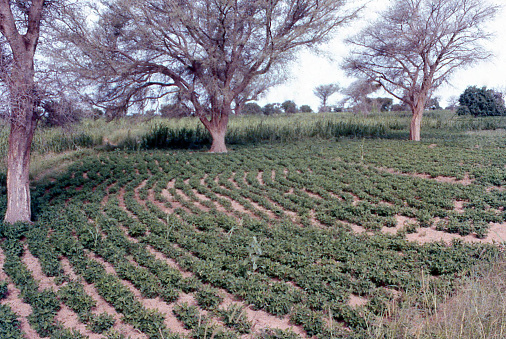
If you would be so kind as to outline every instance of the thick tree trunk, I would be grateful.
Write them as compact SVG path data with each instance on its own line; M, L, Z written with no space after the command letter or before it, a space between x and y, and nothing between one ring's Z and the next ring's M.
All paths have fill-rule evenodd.
M226 145L225 142L226 128L223 130L219 129L214 131L210 130L210 131L212 138L212 143L211 147L209 151L211 153L226 153L227 151Z
M422 105L421 107L417 107L413 110L413 114L410 125L410 140L415 141L420 141L421 139L421 125L424 107Z
M4 221L7 223L26 222L31 222L31 203L29 185L29 176L30 154L31 145L35 128L35 121L27 121L27 126L23 126L12 122L9 140L8 167L7 174L7 209Z
M37 122L37 116L34 110L36 96L34 82L33 63L31 58L27 57L21 61L12 71L9 84L10 104L10 127L7 178L7 210L4 220L6 223L27 222L31 222L31 203L29 185L29 174L31 145L33 138Z
M227 153L227 150L225 142L225 134L226 136L229 114L222 112L222 113L213 117L212 120L208 120L204 117L200 119L204 125L211 135L212 139L212 144L209 153Z
M6 67L10 70L2 75L2 80L8 89L10 104L9 110L10 126L7 177L7 211L4 219L5 223L31 222L31 206L29 186L29 170L31 145L38 117L35 111L35 102L39 100L34 81L34 57L39 37L42 14L46 1L42 0L32 0L26 10L25 23L19 21L22 17L16 17L12 12L11 7L15 7L15 1L0 1L0 32L9 44L12 54L12 67ZM21 33L17 28L21 28Z

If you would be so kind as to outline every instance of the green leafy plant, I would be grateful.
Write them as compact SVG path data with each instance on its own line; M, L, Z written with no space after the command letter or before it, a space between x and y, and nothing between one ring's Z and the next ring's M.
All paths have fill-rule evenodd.
M89 328L92 332L97 333L103 333L108 330L114 325L115 321L114 317L112 315L105 313L100 313L102 314L92 316L92 317L88 325Z
M202 289L198 290L196 294L196 299L198 303L202 308L207 309L213 309L217 307L223 300L223 298L220 294L219 290L218 290L207 285L204 285Z
M7 281L0 281L0 300L6 298L8 294L8 285Z
M217 312L220 316L224 324L242 334L250 333L252 325L248 319L245 312L245 308L239 304L231 304L225 308L218 309Z

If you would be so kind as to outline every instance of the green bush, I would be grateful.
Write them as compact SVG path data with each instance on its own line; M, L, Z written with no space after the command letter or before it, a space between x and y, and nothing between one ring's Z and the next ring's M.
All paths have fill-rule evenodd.
M506 114L506 109L504 105L504 101L501 94L491 89L487 89L486 87L479 88L475 86L470 86L459 96L459 103L460 107L457 111L458 115L488 116L500 116Z

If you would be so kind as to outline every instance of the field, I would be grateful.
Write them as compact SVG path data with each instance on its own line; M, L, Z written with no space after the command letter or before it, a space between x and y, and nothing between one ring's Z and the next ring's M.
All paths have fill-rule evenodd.
M506 227L506 137L504 130L488 131L487 126L504 124L504 120L454 121L446 117L435 116L427 119L428 141L413 143L402 140L406 121L399 119L320 120L319 125L303 117L291 126L285 124L284 138L258 137L280 122L273 118L252 132L243 126L232 128L230 153L221 155L202 152L206 139L190 124L167 130L155 122L141 131L124 133L79 131L78 135L87 135L93 148L67 146L52 152L71 151L65 165L52 173L42 166L32 193L35 223L1 228L0 275L0 337L11 338L265 338L442 338L436 327L426 329L426 323L436 323L449 300L456 301L471 277L478 281L489 272L476 268L502 267ZM485 315L474 322L470 314L461 317L455 330L471 334L469 338L502 338L506 332L506 311L502 305L497 312ZM392 329L397 317L406 309L415 312L419 326ZM156 136L174 134L176 129L181 137L178 142L193 144L197 150L177 150L177 144ZM5 197L0 198L0 211L5 207ZM145 149L157 146L167 150Z

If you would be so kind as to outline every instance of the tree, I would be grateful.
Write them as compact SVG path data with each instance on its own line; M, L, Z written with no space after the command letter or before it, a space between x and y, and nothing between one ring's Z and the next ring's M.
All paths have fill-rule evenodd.
M302 105L299 110L301 111L299 112L306 113L313 113L313 112L312 108L308 105Z
M367 79L360 79L355 81L346 88L342 90L343 93L346 97L342 103L347 104L356 112L361 112L366 113L372 110L379 110L378 106L373 104L372 100L367 96L377 91L380 87L379 85Z
M442 108L439 101L440 101L439 97L433 97L429 99L428 99L425 104L425 109L430 110L441 110Z
M448 103L447 107L444 108L447 110L453 110L453 111L457 109L457 108L459 97L454 95L452 96L450 96L447 101L448 101Z
M506 114L505 104L501 93L492 89L488 89L485 87L479 88L475 86L470 86L459 96L459 107L457 111L457 115L464 115L469 114L475 116L498 116Z
M293 114L298 112L298 110L297 106L294 101L290 100L287 100L281 104L281 106L286 114Z
M67 12L59 26L55 27L56 36L53 55L56 61L65 66L61 69L74 75L80 83L99 84L94 98L95 102L124 112L130 105L143 102L147 99L157 99L177 91L193 108L194 112L212 136L211 152L226 152L225 137L229 116L233 113L234 105L243 105L252 98L248 95L250 85L257 79L268 73L272 68L289 60L298 49L305 46L315 46L328 39L330 33L354 16L355 12L344 11L345 0L146 0L104 0L96 10L97 24L91 27L87 26L85 16L86 11L78 8Z
M322 112L327 110L328 109L327 104L329 97L336 93L340 90L340 87L336 84L328 84L324 85L320 85L315 88L313 92L321 101L321 105L319 111Z
M174 102L176 103L170 103L165 105L161 107L160 112L161 116L165 118L173 119L177 119L185 117L190 116L192 112L191 111L188 107L178 102Z
M260 106L256 103L246 103L243 108L241 112L241 114L248 115L262 115L263 113L261 106Z
M378 84L390 94L408 105L413 113L410 128L410 140L420 140L420 128L425 104L437 87L446 81L455 70L487 58L491 55L480 45L481 41L491 36L484 28L484 24L497 12L497 6L493 6L482 0L395 0L393 6L381 15L379 20L363 30L359 35L349 41L356 46L343 66L350 74Z
M7 99L7 116L10 127L7 167L7 209L4 221L10 223L31 221L31 203L29 185L29 173L31 145L39 116L37 109L41 99L40 91L36 84L34 63L36 50L38 45L42 21L51 6L55 5L58 1L30 0L0 0L0 79L3 85Z
M283 111L280 103L270 103L270 104L266 104L262 109L263 114L268 116L272 115L281 114Z

